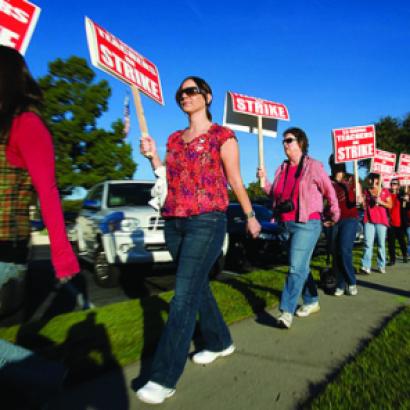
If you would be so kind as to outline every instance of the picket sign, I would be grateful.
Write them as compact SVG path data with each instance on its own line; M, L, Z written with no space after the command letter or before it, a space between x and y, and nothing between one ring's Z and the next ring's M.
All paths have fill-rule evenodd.
M29 1L21 0L0 0L0 44L9 47L13 48L20 52L20 54L24 55L26 51L41 11L39 7Z
M129 85L133 95L138 120L141 132L143 138L149 135L147 125L140 95L140 91L158 103L164 106L164 102L158 69L154 64L106 30L85 16L85 23L88 45L92 64L96 67L106 72ZM151 153L145 153L145 156L151 157Z
M372 158L370 171L376 173L380 175L378 186L378 192L381 192L383 177L385 175L393 175L395 171L396 165L396 154L386 151L376 149L374 157Z
M227 126L234 130L245 132L254 133L258 135L258 167L264 169L264 143L263 136L272 137L277 137L277 126L278 120L284 120L289 121L289 112L284 104L269 101L254 97L250 97L242 94L232 92L228 92L225 99L223 125ZM260 186L264 188L264 179L260 179Z
M355 187L356 195L356 203L358 206L360 192L359 185L358 164L358 160L373 158L375 152L376 138L375 129L374 125L367 125L363 126L360 126L336 129L332 130L335 163L339 163L353 161Z

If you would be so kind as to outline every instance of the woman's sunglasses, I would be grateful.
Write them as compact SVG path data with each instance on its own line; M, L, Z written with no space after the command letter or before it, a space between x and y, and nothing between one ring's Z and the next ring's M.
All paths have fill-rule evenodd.
M182 99L182 95L184 94L190 97L195 95L202 94L203 94L203 92L200 88L196 86L191 86L193 87L189 87L178 90L176 97L176 98L179 103Z
M297 139L295 138L285 138L287 139L283 139L282 142L283 144L287 143L285 144L289 144L293 142L293 141L297 141Z

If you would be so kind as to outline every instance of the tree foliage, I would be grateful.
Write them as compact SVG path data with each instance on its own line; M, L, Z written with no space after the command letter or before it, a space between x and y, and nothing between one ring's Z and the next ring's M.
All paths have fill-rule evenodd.
M388 116L381 118L380 121L375 124L376 128L376 144L377 148L383 150L396 153L398 158L401 153L405 153L410 154L410 112L402 119L395 118ZM370 159L365 161L362 161L360 165L369 169L370 165Z
M255 182L251 182L246 189L248 195L251 202L262 203L269 201L268 197L260 186L260 185L259 181ZM237 200L236 196L230 188L228 192L229 196L229 200L232 202L236 202Z
M95 74L88 66L84 59L73 56L66 60L57 59L49 64L49 73L38 80L44 94L44 107L42 113L54 137L56 160L56 170L59 187L64 190L74 187L88 188L96 183L108 179L127 179L131 178L136 168L131 156L131 146L125 142L125 137L121 120L114 121L109 131L97 127L96 122L101 115L108 110L108 100L111 94L111 89L106 81L94 82Z

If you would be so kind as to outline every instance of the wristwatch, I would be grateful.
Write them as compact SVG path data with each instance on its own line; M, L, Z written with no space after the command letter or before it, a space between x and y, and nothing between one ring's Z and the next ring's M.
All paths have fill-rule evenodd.
M255 213L254 210L251 210L251 211L245 214L246 219L248 220L254 217L255 217Z

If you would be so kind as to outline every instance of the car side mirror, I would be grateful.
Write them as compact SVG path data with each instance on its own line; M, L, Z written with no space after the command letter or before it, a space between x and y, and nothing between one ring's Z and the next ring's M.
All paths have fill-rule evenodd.
M100 210L101 206L101 201L99 200L85 200L83 203L83 207L84 209L93 210L95 211Z

